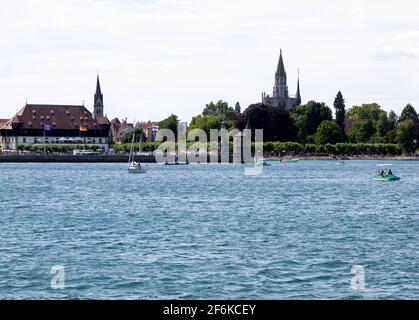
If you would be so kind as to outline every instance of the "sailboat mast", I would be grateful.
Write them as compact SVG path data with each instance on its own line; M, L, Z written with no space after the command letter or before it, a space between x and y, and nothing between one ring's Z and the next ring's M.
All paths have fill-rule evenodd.
M134 118L133 129L133 136L130 149L129 162L130 163L134 160L133 151L135 139L135 120Z

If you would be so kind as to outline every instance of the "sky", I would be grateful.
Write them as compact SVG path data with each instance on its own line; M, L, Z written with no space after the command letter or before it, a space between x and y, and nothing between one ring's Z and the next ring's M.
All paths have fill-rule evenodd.
M222 99L233 105L239 101L243 109L261 100L261 91L271 93L280 50L282 47L290 92L294 95L299 68L303 103L310 100L323 101L331 107L337 92L341 89L348 107L363 103L378 102L386 111L395 110L398 114L408 102L419 108L419 2L412 0L335 0L285 0L59 0L0 0L0 118L9 118L27 103L62 104L84 104L92 109L97 73L99 72L107 117L141 121L160 120L174 113L183 121L190 121L191 117L202 112L205 104Z

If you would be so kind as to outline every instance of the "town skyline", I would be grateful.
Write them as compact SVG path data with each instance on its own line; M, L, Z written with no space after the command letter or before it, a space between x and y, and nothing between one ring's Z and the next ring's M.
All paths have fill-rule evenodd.
M3 97L0 118L9 118L27 103L75 104L82 105L84 101L89 110L93 107L93 91L98 68L105 101L105 112L109 119L121 118L158 121L173 113L184 121L190 121L209 101L225 100L232 106L239 101L243 109L261 100L261 93L272 87L280 50L282 47L288 76L288 83L295 87L299 68L303 104L310 100L323 101L331 108L337 91L342 90L348 108L363 103L377 102L387 111L393 110L399 114L406 104L419 105L419 76L414 70L419 70L419 24L413 18L417 4L412 1L402 1L404 5L394 6L373 1L365 4L360 1L344 1L339 7L329 1L318 1L315 5L304 1L298 3L265 1L259 4L243 1L226 4L204 1L198 4L185 0L174 6L166 1L135 2L88 1L78 6L76 1L66 0L59 3L52 2L41 10L31 1L25 1L26 6L4 3L0 4L2 34L0 38L6 45L0 57L0 87ZM94 13L100 18L93 21L85 19ZM41 17L52 16L54 19L34 19L34 13ZM13 20L26 22L19 25ZM271 11L266 13L267 5Z

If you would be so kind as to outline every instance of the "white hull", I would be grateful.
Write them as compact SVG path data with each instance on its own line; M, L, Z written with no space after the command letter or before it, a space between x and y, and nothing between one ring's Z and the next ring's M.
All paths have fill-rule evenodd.
M142 174L146 173L146 169L142 168L128 168L128 172L131 173Z
M385 182L390 181L390 180L383 178L371 178L372 181L381 181Z

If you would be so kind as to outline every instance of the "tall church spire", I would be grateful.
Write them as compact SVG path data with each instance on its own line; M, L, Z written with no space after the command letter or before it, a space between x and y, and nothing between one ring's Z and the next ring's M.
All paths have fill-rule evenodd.
M298 73L297 90L296 95L291 97L289 95L287 81L287 75L285 69L283 57L281 48L280 52L278 64L277 69L275 73L275 83L273 89L273 96L266 95L264 92L262 95L262 103L271 106L275 108L280 108L286 110L288 110L301 104L302 99L301 98L300 86L299 77Z
M300 84L299 75L299 71L298 69L298 74L297 87L296 98L295 96L296 102L295 100L296 106L302 105L301 104L302 100L301 99Z
M286 75L283 59L282 53L282 49L280 50L280 54L277 70L277 72L276 72L278 76L282 76Z
M287 74L286 73L283 60L282 53L282 48L280 51L280 55L277 70L275 74L275 75L274 98L288 98ZM275 105L277 104L276 102Z
M103 117L104 112L103 97L103 93L102 95L100 84L99 75L97 75L96 94L95 92L94 99L94 111L93 115L96 120L99 117Z
M96 90L96 95L102 95L100 85L99 75L97 75L97 79Z

